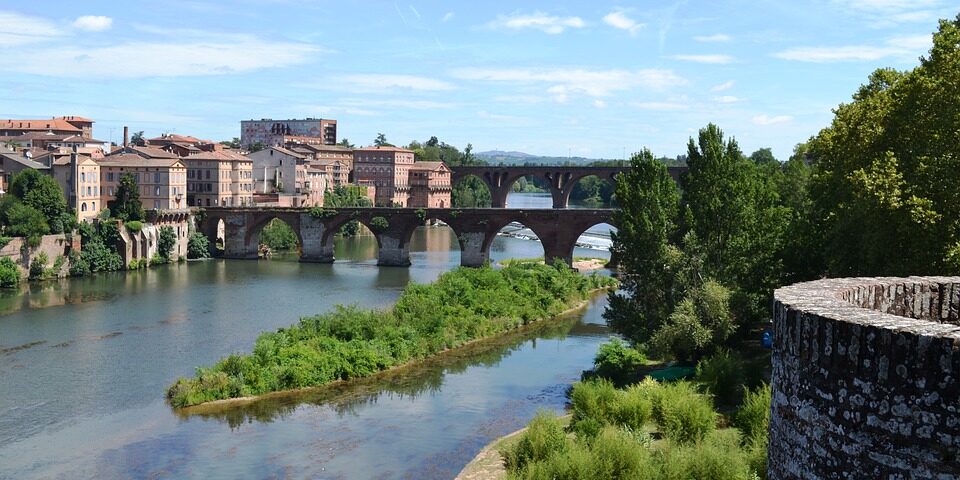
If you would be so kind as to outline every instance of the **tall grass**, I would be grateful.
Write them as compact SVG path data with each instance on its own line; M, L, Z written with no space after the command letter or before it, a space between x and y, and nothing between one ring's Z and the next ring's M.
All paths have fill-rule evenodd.
M536 320L556 315L586 297L591 289L612 286L616 280L597 275L583 276L560 262L553 266L530 264L512 266L497 270L490 268L460 268L444 274L433 284L409 284L390 311L365 310L355 307L338 307L331 313L304 318L296 325L259 335L251 354L230 355L209 368L198 368L194 377L179 379L167 389L167 397L172 405L179 408L210 401L320 385L337 380L367 376L391 367L429 356L472 340L507 331Z

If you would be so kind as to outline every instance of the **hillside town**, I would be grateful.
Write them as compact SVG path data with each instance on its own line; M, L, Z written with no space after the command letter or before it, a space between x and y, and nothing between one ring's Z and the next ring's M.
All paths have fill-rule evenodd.
M328 119L273 120L267 119L242 121L239 145L171 133L152 138L131 137L126 126L120 146L93 137L94 119L76 116L61 116L48 119L0 119L0 193L8 191L11 177L28 168L55 177L80 221L91 221L113 200L122 174L132 174L136 180L144 209L174 210L192 207L240 207L267 206L290 207L323 207L326 192L342 186L354 186L377 206L448 208L451 203L451 178L449 168L442 162L417 161L412 150L388 146L350 147L337 144L337 121Z

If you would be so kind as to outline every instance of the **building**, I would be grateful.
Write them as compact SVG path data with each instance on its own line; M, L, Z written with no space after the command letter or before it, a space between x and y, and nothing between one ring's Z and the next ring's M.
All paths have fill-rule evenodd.
M209 152L200 152L180 159L187 166L187 206L252 206L254 193L253 160L237 152L226 150L217 150Z
M336 145L301 144L294 142L287 142L287 148L307 156L311 165L326 170L330 188L337 186L347 185L352 182L353 148Z
M146 145L159 148L178 155L181 157L185 157L203 152L209 152L218 150L222 150L223 146L209 140L203 140L191 136L172 134L164 134L159 137L152 138L146 140Z
M177 157L148 158L129 151L122 151L105 157L99 161L101 180L101 203L105 205L114 198L122 174L133 174L140 188L140 199L145 209L177 209L186 207L187 172L184 163Z
M253 170L254 188L258 198L257 203L266 203L284 206L322 206L323 191L326 187L325 179L321 189L318 183L319 170L312 172L308 179L308 171L309 163L306 155L279 146L272 146L247 155L253 162Z
M63 147L45 152L34 157L34 161L44 164L62 189L68 206L76 212L79 221L92 221L106 205L101 198L100 167L96 160L88 154L82 154Z
M76 116L63 116L61 117L54 117L48 120L14 119L8 119L0 120L0 136L10 137L17 136L32 132L50 133L58 135L79 135L86 138L92 138L92 130L94 121L87 118Z
M108 142L87 137L77 134L56 134L49 131L45 132L35 131L26 133L16 136L0 137L0 141L16 144L23 148L45 149L60 148L93 148L104 150L108 144Z
M376 190L375 205L380 206L407 206L409 195L409 170L414 162L414 151L395 147L366 147L353 150L354 179L359 182L368 182L375 186Z
M409 180L410 191L407 206L412 207L443 208L449 208L451 204L452 187L451 180L451 170L442 162L416 162L410 167Z
M270 119L252 120L241 121L241 144L243 148L248 148L252 145L259 143L265 146L284 146L289 141L299 140L299 143L305 143L318 142L323 144L332 145L337 142L337 120L309 118L306 119L274 120Z

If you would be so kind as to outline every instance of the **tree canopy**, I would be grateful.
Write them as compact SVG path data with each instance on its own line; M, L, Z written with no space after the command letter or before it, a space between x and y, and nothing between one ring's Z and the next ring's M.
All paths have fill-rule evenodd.
M125 173L119 177L119 184L115 193L115 199L107 203L113 215L114 216L124 221L143 221L145 214L139 195L139 186L133 174Z

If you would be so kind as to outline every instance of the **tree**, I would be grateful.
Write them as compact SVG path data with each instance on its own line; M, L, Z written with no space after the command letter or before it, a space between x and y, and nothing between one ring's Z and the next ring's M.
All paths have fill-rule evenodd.
M144 136L144 131L138 131L133 133L130 139L130 144L137 146L144 146L146 143Z
M374 141L374 145L380 147L392 147L395 145L389 144L384 133L378 133L378 134Z
M232 140L218 142L228 148L235 149L241 149L242 145L241 143L241 139L237 137L233 137Z
M278 219L274 218L261 231L259 243L267 246L274 251L284 251L296 248L298 244L298 239L297 235L289 225Z
M824 239L822 250L828 273L835 276L951 274L960 273L960 172L960 99L960 18L960 14L953 21L941 20L928 56L922 58L918 67L904 73L891 69L877 69L853 96L853 101L836 107L833 122L809 142L810 154L815 163L810 192L818 232Z
M657 330L672 307L671 296L673 274L669 269L668 258L675 255L670 251L669 240L675 230L680 198L677 185L669 175L666 166L655 160L649 150L645 149L631 157L631 169L619 175L616 188L621 207L614 214L617 231L612 234L613 245L610 254L619 260L623 272L620 291L610 294L610 306L604 314L612 328L636 343L643 343Z
M40 211L33 207L20 202L14 202L5 210L4 215L6 222L6 234L11 236L28 238L32 245L38 245L41 236L50 233L50 228L44 216Z
M145 218L145 213L139 198L139 186L133 174L128 173L120 174L119 183L116 191L114 200L108 202L108 206L111 212L118 218L124 221L141 221Z
M189 236L187 253L188 259L198 259L209 258L210 252L209 241L206 236L199 232L194 232Z
M347 138L343 138L337 145L348 148L354 148L355 146L354 144L350 143L348 139Z
M169 262L171 258L171 254L176 244L176 234L171 226L162 226L159 230L159 235L157 243L158 250L158 254L165 262Z
M775 166L779 167L780 163L774 156L770 148L761 148L752 153L749 158L753 162L758 165L766 165Z
M57 182L52 177L32 169L26 169L15 175L11 181L9 194L20 199L23 203L36 209L44 216L53 233L62 233L66 227L71 227L70 223L67 205L63 192Z
M262 142L259 142L259 141L252 144L248 147L248 153L252 153L266 149L266 145Z

